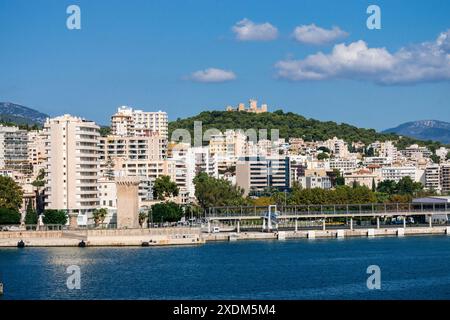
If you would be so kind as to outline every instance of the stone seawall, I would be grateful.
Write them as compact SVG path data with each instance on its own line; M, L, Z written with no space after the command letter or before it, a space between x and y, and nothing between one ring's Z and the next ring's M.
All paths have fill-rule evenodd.
M229 241L252 240L272 240L330 238L372 237L389 236L395 236L399 237L417 235L450 235L450 227L442 226L430 227L384 228L377 229L373 228L352 229L313 230L266 232L241 232L201 233L200 228L164 228L156 229L86 230L54 231L12 231L0 232L0 247L16 247L19 241L23 241L26 247L40 246L49 247L78 246L82 240L86 246L143 246L188 245L202 244L208 241Z
M16 247L19 241L23 241L25 245L30 247L34 246L53 247L78 246L82 240L86 246L139 246L144 245L148 246L169 245L177 245L200 244L204 242L199 228L156 228L154 229L129 229L79 230L55 231L12 231L0 232L0 247Z

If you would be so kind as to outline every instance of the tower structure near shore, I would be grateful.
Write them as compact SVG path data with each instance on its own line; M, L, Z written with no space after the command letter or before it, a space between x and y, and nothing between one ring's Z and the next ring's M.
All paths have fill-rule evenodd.
M140 181L139 177L116 177L117 201L117 228L139 228L139 220L138 216L139 210L139 205L138 201L139 193L139 185Z

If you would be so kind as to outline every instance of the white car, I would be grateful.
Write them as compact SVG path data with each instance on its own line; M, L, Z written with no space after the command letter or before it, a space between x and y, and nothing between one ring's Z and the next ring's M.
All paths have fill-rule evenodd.
M219 233L220 232L220 228L218 227L213 227L212 232L213 233Z

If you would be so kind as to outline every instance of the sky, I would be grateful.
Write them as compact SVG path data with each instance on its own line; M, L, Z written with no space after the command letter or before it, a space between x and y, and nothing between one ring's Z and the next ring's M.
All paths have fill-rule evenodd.
M269 111L282 109L320 120L331 120L379 130L390 128L407 121L430 119L450 121L450 1L442 0L393 1L269 0L216 1L210 0L157 1L145 0L122 1L116 0L50 1L0 0L0 100L22 104L53 116L67 113L84 117L105 126L118 106L126 105L147 111L167 111L170 120L195 115L204 110L224 110L227 105L235 105L253 98L268 105ZM381 29L368 29L366 22L370 15L366 12L369 5L377 5L381 12ZM80 7L81 29L69 29L66 24L72 13L66 11L71 4Z

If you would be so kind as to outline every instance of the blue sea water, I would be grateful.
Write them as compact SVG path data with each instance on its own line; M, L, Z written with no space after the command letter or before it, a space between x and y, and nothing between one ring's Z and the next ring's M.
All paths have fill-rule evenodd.
M4 284L5 293L0 299L450 299L450 237L442 236L422 236L424 237L331 239L272 241L253 241L210 243L198 246L114 248L0 248L0 279ZM66 285L67 276L66 268L71 265L79 265L81 273L81 289L69 290ZM366 272L369 265L378 265L381 271L381 290L369 290L365 284L369 276Z

